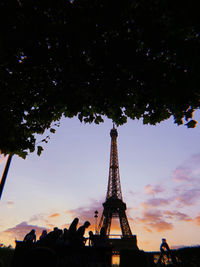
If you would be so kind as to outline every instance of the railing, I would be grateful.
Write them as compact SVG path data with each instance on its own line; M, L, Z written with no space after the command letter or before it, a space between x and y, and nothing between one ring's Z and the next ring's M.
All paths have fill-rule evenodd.
M118 237L119 238L123 239L128 238L132 238L136 236L134 235L125 235L125 236L117 234L113 234L108 236L110 238L108 239L113 239Z
M117 238L115 237L123 238L123 236L118 234L114 234L107 236L110 238Z

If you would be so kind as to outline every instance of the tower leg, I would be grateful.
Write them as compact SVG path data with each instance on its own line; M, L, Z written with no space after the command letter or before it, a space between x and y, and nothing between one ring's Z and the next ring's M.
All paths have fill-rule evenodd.
M127 236L132 236L132 234L128 221L126 214L124 210L122 210L119 214L119 216L120 224L123 236L129 237Z

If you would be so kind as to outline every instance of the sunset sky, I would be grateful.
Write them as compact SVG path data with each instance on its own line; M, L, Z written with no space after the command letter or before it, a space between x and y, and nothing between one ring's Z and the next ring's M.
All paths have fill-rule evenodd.
M82 124L76 119L62 119L61 124L55 134L51 134L51 138L40 157L33 153L24 160L14 155L0 203L0 243L14 245L15 238L21 240L28 231L35 227L38 238L41 232L45 227L49 232L55 225L61 228L68 227L74 217L79 217L81 225L87 219L93 224L88 230L94 230L94 211L98 209L100 218L102 210L102 204L105 200L108 180L110 149L110 131L113 122L105 118L105 123L98 125L90 124ZM138 247L146 251L159 250L161 239L165 237L171 247L200 245L200 128L199 124L195 129L189 129L185 126L176 126L171 119L155 126L143 125L141 121L129 121L125 125L118 127L118 150L120 174L123 200L127 205L127 214L133 234L137 235ZM0 170L1 176L5 165L5 159L0 157ZM116 222L111 233L117 233ZM37 141L43 140L39 135ZM199 112L195 115L199 117Z

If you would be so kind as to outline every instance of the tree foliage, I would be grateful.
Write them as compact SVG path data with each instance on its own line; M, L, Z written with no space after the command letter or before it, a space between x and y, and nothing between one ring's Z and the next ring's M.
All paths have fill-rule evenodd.
M100 123L104 115L111 119L117 124L122 124L126 122L127 118L136 119L142 118L144 123L155 124L172 116L178 125L182 124L185 118L188 127L195 127L196 123L192 118L193 111L199 108L200 102L199 76L200 66L200 29L198 9L195 1L150 0L125 0L121 1L107 0L76 0L72 2L65 0L0 0L0 25L1 29L0 48L0 119L1 123L0 140L0 148L3 153L13 153L25 157L27 151L34 152L36 144L35 134L42 134L47 128L53 132L52 123L60 120L61 116L69 117L78 116L80 121ZM38 147L38 154L42 152L42 146Z

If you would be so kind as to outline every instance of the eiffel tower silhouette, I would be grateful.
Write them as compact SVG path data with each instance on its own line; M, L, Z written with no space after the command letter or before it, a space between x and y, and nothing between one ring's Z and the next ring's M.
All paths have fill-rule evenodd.
M98 233L103 226L106 230L106 234L109 238L110 234L112 218L118 218L119 220L122 234L121 237L123 239L130 239L131 243L131 246L137 249L137 243L136 236L132 234L126 214L126 204L123 202L120 182L119 167L118 159L117 140L118 133L113 123L113 127L110 132L111 140L110 162L109 171L108 189L107 190L106 200L103 204L103 212L99 224L98 229Z

